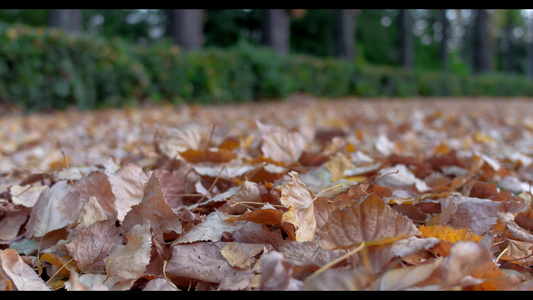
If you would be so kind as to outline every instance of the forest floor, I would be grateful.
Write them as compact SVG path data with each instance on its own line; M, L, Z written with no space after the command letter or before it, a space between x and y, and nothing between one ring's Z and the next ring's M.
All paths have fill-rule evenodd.
M341 289L364 290L508 290L533 289L533 279L529 266L533 264L533 213L530 204L533 175L533 99L440 98L384 99L317 99L303 94L285 100L233 105L168 105L83 112L75 110L26 115L14 112L0 117L0 290L50 289L83 290L280 290Z

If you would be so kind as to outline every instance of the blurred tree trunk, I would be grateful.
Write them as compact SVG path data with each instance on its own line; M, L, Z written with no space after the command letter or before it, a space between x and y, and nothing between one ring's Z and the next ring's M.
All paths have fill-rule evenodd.
M398 42L399 48L399 62L401 66L409 70L413 68L413 39L412 24L410 15L410 11L406 9L400 9L398 18L399 24L399 38Z
M178 46L186 50L194 50L202 48L204 43L203 33L204 19L204 9L170 9L166 11L169 22L168 27L170 36Z
M344 58L353 63L355 56L355 15L352 9L335 9L334 14L334 27L335 49L335 53L336 57Z
M65 30L72 33L76 33L82 30L82 11L79 9L48 9L48 22L49 26Z
M520 10L514 9L503 10L504 16L504 26L503 30L506 48L504 59L504 71L511 73L516 73L517 71L516 58L517 54L515 41L513 39L513 30L521 20Z
M491 49L489 33L488 28L489 23L489 18L488 13L486 9L477 9L477 14L474 26L474 68L475 72L480 73L485 73L491 71Z
M443 71L448 71L449 56L448 49L450 24L446 16L447 9L439 9L437 13L437 18L442 25L442 38L439 45L439 57L441 65Z
M282 56L288 56L290 52L290 17L289 10L285 9L264 9L262 12L262 38L261 43L266 46L270 47L277 53Z
M527 73L529 78L533 79L533 41L530 41L528 45L527 46L527 53L528 57L527 58ZM531 19L529 25L532 30L533 28L533 22Z

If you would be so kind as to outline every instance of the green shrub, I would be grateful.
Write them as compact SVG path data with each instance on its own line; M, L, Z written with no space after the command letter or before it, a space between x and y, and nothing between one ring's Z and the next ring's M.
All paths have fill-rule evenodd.
M388 66L357 65L343 60L294 54L287 57L280 57L272 50L241 42L230 48L208 48L196 51L183 52L169 41L160 42L145 46L132 45L119 38L109 39L68 34L57 30L0 23L0 101L7 101L31 111L72 106L82 109L134 105L145 99L155 102L172 102L224 103L249 101L253 99L277 99L284 98L295 92L303 92L325 98L343 97L352 95L366 97L397 97L430 96L434 97L481 96L507 97L518 96L533 96L533 86L530 79L523 76L498 73L472 75L466 72L445 72L421 70L410 71Z
M93 38L69 35L54 29L47 29L18 25L10 26L0 23L0 83L0 98L31 110L38 110L50 108L65 108L71 104L83 109L107 106L115 106L135 102L144 92L149 83L142 64L132 58L129 52L130 47L119 39L106 40L101 38Z
M248 62L253 73L252 82L251 81L254 98L283 98L288 96L295 91L295 84L289 75L288 64L288 60L279 56L272 50L267 48L254 46L245 42L241 42L229 50L235 52Z

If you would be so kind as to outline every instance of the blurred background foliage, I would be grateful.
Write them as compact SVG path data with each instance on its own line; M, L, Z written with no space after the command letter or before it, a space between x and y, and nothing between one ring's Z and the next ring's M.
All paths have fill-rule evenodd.
M479 71L475 61L479 56L477 31L478 10L456 10L416 9L408 10L410 21L407 34L412 36L412 68L402 64L398 41L406 33L399 30L400 9L370 9L352 10L355 30L353 35L354 61L346 61L336 55L335 41L336 19L332 9L290 10L290 56L285 57L265 46L262 9L206 9L201 15L201 49L188 50L173 39L171 10L144 9L85 9L80 11L75 22L62 29L54 22L52 9L2 9L0 13L0 100L34 110L75 106L84 109L135 104L144 101L222 103L267 98L283 98L295 92L303 92L325 97L339 97L351 95L381 97L440 96L532 96L533 58L533 17L531 10L515 9L484 10L488 15L487 32L483 36L488 39L488 70ZM446 42L444 53L442 47L444 38Z

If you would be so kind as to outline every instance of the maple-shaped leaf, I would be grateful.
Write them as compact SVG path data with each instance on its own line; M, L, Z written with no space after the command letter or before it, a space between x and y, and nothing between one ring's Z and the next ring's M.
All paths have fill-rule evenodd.
M293 224L296 230L295 235L296 241L300 242L313 241L317 225L315 218L314 211L313 198L310 191L307 188L304 183L300 181L298 173L294 171L288 173L291 179L282 186L280 201L289 210L282 215L282 222L287 222Z
M403 215L395 211L372 193L359 202L354 201L352 205L335 209L322 229L320 235L320 244L323 248L330 249L338 248L343 249L348 249L363 242L375 241L385 239L390 239L411 236L419 233L411 220Z

